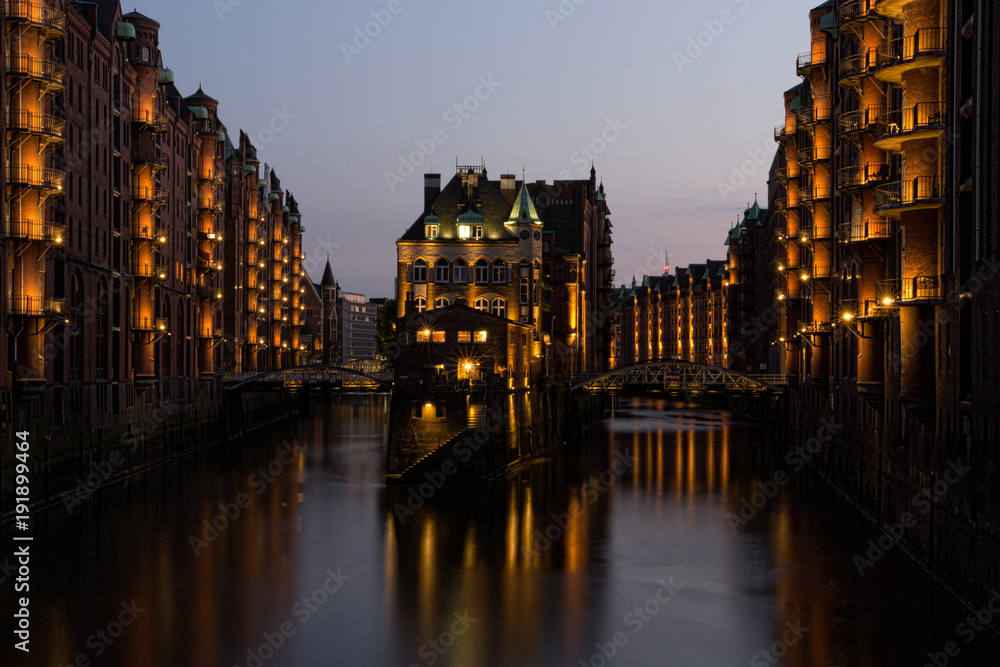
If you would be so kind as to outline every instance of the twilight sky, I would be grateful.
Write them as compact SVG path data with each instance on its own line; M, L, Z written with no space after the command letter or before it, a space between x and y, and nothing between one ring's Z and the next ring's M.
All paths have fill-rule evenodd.
M662 270L664 248L669 250L672 266L723 258L725 233L757 191L766 200L766 171L774 152L773 127L783 120L782 92L796 84L795 56L809 47L808 10L818 3L792 0L509 0L489 3L458 0L174 0L169 2L138 1L130 6L160 22L161 49L183 95L192 94L202 82L205 92L220 100L220 116L234 136L241 127L254 138L260 158L275 167L284 187L296 196L303 214L307 268L317 281L328 250L341 287L373 296L392 296L396 240L423 209L423 172L439 172L449 180L456 164L485 164L492 179L525 169L528 181L588 177L590 153L605 187L612 216L617 284ZM742 168L750 177L733 177Z

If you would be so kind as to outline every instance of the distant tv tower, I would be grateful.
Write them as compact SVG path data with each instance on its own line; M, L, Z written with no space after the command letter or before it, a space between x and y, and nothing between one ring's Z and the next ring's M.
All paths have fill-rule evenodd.
M664 268L664 275L668 275L669 273L670 268L669 255L669 251L665 251L665 260L663 270Z

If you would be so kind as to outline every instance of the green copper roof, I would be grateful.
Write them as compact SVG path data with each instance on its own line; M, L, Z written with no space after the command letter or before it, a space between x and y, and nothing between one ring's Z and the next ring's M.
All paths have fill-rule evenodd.
M837 12L831 11L820 18L820 30L827 33L834 39L838 39L838 16Z
M290 208L286 205L282 207L282 212L285 213L290 213Z
M244 165L243 169L245 174L252 174L256 173L256 169L257 168L252 165L246 164L248 165Z
M208 119L208 112L205 107L197 106L188 107L196 120L204 120Z
M458 216L457 220L458 224L483 224L485 217L471 207Z
M266 185L267 184L265 179L264 178L260 178L258 181L258 187L265 187Z
M536 224L541 225L542 223L538 216L534 205L529 193L526 185L522 183L522 186L509 216L505 224Z
M121 40L130 40L135 39L136 35L135 26L130 23L125 21L122 21L117 24L117 37Z
M271 192L269 196L269 201L277 201L281 198L280 197L277 192Z

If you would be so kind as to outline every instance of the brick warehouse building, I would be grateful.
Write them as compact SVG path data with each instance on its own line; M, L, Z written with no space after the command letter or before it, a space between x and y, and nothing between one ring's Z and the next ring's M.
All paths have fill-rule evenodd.
M484 166L458 167L456 174L442 190L439 174L426 174L424 211L397 242L398 261L397 278L398 316L445 307L462 298L473 308L532 326L532 356L540 359L547 333L551 344L554 373L606 369L610 355L610 310L612 282L610 216L602 189L592 168L590 180L526 184L509 174L490 182Z
M305 357L298 340L300 326L301 219L295 199L283 191L274 171L261 165L243 132L234 144L218 115L218 102L199 89L193 96L180 95L158 49L158 23L138 13L122 14L119 3L31 2L16 0L4 4L5 94L3 98L4 181L1 315L8 342L0 349L5 410L20 409L26 418L44 419L63 435L127 423L141 405L200 405L216 397L220 373L298 365Z
M620 313L616 366L620 367L642 362L663 359L675 359L720 366L729 366L726 331L728 304L724 287L729 283L725 260L707 260L706 263L677 268L675 275L645 276L640 285L633 284L631 288L622 287L617 297Z
M846 492L889 523L907 508L907 499L931 482L948 461L962 467L964 475L935 513L906 534L907 546L972 599L998 583L1000 486L992 472L1000 458L1000 243L997 117L1000 113L1000 5L976 0L853 0L823 3L809 13L812 46L795 63L802 82L784 93L785 121L774 130L780 153L771 174L772 229L781 249L768 271L781 316L771 335L785 348L783 372L799 377L793 420L808 438L812 418L825 415L846 427L844 438L820 462Z

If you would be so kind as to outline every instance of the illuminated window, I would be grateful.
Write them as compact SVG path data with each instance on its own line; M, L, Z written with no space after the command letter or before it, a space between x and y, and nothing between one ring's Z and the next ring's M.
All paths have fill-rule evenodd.
M417 297L414 301L416 311L419 313L422 313L426 311L426 300L422 297Z
M435 343L446 343L446 333L443 331L432 331L432 341Z
M435 283L447 283L449 280L450 267L447 259L441 258L435 263Z
M479 239L483 238L483 225L473 225L472 236L475 239Z
M425 226L426 237L429 239L433 239L437 237L439 228L437 224L429 224Z
M483 330L475 331L475 342L480 343L485 343L487 340L487 331Z
M429 342L430 340L431 332L427 330L417 332L417 343L424 342Z
M458 258L454 261L453 274L453 282L457 284L463 284L467 283L467 264L464 259Z
M507 302L503 299L497 298L493 300L491 306L491 314L501 317L506 318Z
M478 285L483 285L488 284L489 274L489 266L485 259L479 259L475 265L475 283Z
M471 237L472 230L470 225L459 225L459 239L467 239Z
M506 283L506 272L507 274L506 263L501 259L494 260L493 269L493 285L502 285Z
M490 303L488 299L480 298L475 301L475 308L480 311L489 312L490 307Z
M413 265L413 283L425 283L427 279L427 264L425 260L421 259L417 259Z
M461 343L462 342L471 342L471 331L459 331L457 334L457 341Z
M446 297L440 297L434 300L434 309L447 307L450 303Z

